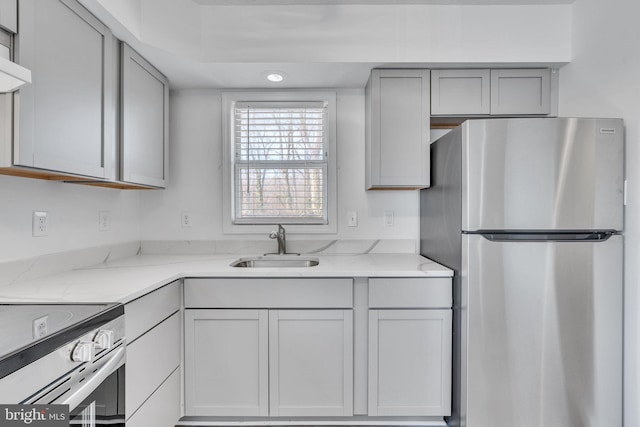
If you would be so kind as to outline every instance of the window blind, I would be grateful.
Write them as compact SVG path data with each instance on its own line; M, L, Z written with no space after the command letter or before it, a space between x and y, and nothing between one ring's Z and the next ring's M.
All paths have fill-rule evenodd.
M324 102L237 102L234 109L234 158L235 178L234 182L235 208L234 222L240 224L279 223L325 224L327 220L326 197L327 154L326 143L326 106Z

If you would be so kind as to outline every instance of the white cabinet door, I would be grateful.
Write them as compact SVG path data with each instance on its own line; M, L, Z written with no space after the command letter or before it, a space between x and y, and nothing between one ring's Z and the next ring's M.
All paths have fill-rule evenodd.
M114 79L112 37L110 30L74 0L20 0L19 5L19 33L16 40L16 61L32 71L33 83L22 87L16 97L19 125L17 145L14 149L14 164L98 178L115 178L115 114L112 101Z
M365 91L366 103L366 183L366 189L415 189L429 187L430 177L430 83L429 70L395 70L373 69Z
M353 319L351 310L273 310L269 315L270 416L353 416Z
M168 168L168 101L169 97L168 80L155 68L136 52L123 42L122 46L121 103L121 180L127 182L165 188Z
M488 115L490 111L490 69L464 69L460 70L431 70L431 115L477 115Z
M443 416L450 415L451 397L451 345L452 339L451 310L369 310L369 416Z
M204 416L268 416L268 310L202 310L186 309L185 315L185 415Z
M551 69L492 69L491 74L491 115L544 115L550 113Z

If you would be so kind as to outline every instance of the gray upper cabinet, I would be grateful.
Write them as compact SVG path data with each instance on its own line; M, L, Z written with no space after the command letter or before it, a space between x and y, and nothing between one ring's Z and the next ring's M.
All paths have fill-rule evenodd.
M431 115L437 115L446 114L450 115L473 114L490 115L490 70L464 69L462 70L431 70Z
M32 71L32 84L24 86L14 93L0 95L0 173L35 178L59 180L121 189L162 188L166 186L168 159L168 81L163 75L137 53L114 37L111 31L76 0L20 0L18 5L19 32L15 36L15 61ZM3 20L12 15L12 2L0 0L0 27L8 27Z
M11 32L16 33L18 28L17 19L18 0L0 0L0 27L1 27Z
M491 70L491 114L497 115L512 114L523 114L546 115L550 113L550 87L551 73L549 69L506 69L504 70Z
M365 90L366 106L365 154L366 160L366 189L417 189L429 187L430 179L429 163L430 149L430 77L429 70L415 69L373 69Z
M167 178L168 160L168 100L169 96L168 79L136 52L124 43L122 46L121 103L121 180L130 183L159 187L165 187Z
M542 69L490 69L431 70L431 115L436 116L521 116L533 115L546 116L557 115L558 89L558 74L556 70L546 68Z
M21 0L19 14L19 33L16 39L16 58L18 63L32 70L33 83L20 89L14 100L18 122L13 161L16 165L102 179L115 179L115 113L112 99L114 80L112 37L110 30L74 0Z

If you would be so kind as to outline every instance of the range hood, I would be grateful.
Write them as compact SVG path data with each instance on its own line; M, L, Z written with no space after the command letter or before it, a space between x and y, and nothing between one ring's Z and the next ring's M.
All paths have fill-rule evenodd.
M0 56L0 93L12 92L21 86L27 83L31 83L31 71L7 59Z

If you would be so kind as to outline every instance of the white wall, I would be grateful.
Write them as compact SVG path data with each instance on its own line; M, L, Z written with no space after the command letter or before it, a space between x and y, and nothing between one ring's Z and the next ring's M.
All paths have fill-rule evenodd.
M224 235L222 231L222 136L220 92L212 90L184 90L172 92L170 102L170 135L171 143L169 188L159 192L149 192L142 194L143 239L169 239L192 240L227 239L253 239L263 236L247 235ZM417 241L419 233L419 193L415 191L385 191L365 192L364 185L364 90L338 90L337 109L338 202L338 234L305 236L316 239L412 239ZM358 227L346 227L346 220L348 211L356 211L358 215ZM181 227L180 214L184 211L190 212L193 226L186 228ZM388 210L394 210L395 222L393 227L384 227L384 213ZM292 239L304 237L288 234Z
M0 198L2 202L0 210L0 262L32 257L57 252L138 240L140 239L139 222L139 190L125 191L57 182L6 176L0 175ZM44 237L32 237L32 212L36 210L49 212L49 235ZM109 211L112 222L110 231L98 231L98 211Z
M637 21L640 14L640 2L629 0L577 0L573 6L573 61L560 71L560 115L569 116L624 117L626 129L626 174L628 182L628 201L626 209L625 240L625 427L634 427L640 425L640 372L638 364L640 360L640 293L637 286L640 281L640 171L638 165L640 158L640 51L637 44L640 39L640 27Z

